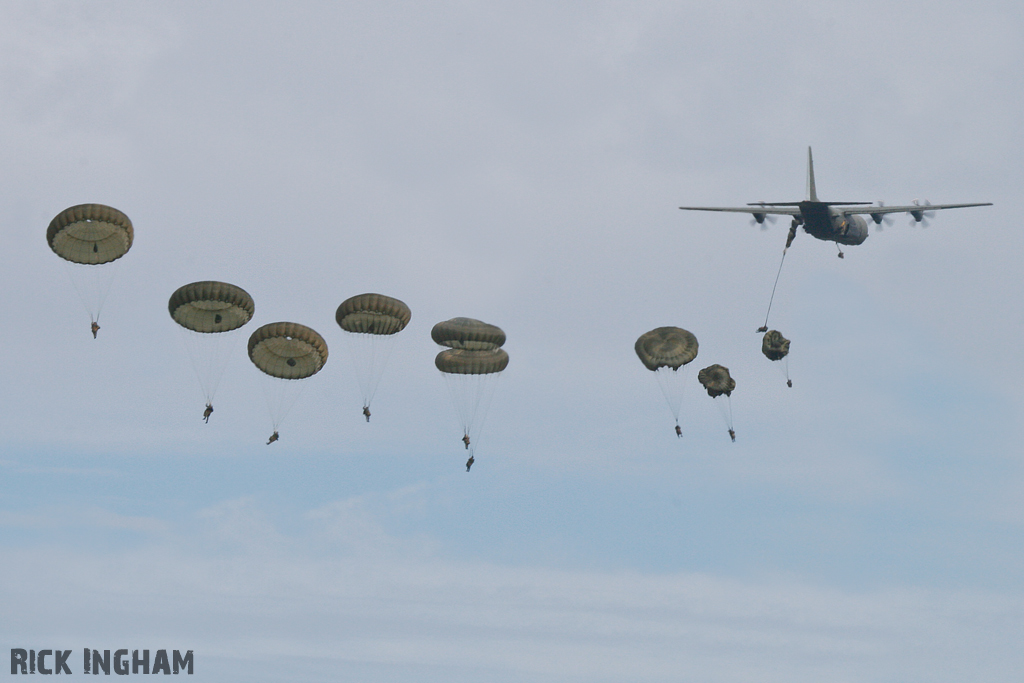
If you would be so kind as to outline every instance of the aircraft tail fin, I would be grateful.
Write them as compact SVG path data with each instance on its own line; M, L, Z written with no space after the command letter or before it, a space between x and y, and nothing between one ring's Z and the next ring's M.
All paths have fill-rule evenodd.
M808 148L808 160L807 183L807 201L817 202L818 200L816 193L812 153L810 145Z

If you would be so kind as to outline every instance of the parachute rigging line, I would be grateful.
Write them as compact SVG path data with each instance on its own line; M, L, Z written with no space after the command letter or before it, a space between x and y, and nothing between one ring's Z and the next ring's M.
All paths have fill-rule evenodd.
M781 273L788 247L784 248L778 271L773 286L772 292L769 303L764 324L764 325L756 331L759 333L766 332L768 329L768 320L777 286Z

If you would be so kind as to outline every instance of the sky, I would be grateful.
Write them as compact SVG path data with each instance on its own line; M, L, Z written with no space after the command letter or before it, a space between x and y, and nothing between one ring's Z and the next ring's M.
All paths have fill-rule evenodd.
M0 2L0 146L4 363L0 377L0 648L71 648L77 674L83 649L193 649L196 681L1012 681L1024 673L1024 438L1022 236L1016 209L1024 176L1024 9L1016 2L635 2L399 3ZM791 340L791 387L760 351L761 326L789 226L783 220L763 231L742 215L680 212L677 207L804 199L807 148L813 146L818 196L829 201L992 202L994 206L939 212L925 229L902 215L837 260L835 245L799 233L785 261L769 320ZM433 360L432 324L461 315L502 327L511 361L497 385L469 474L455 411ZM177 287L200 279L232 282L252 294L257 309L226 366L209 425L201 420L204 399L166 302ZM107 203L131 217L136 241L114 270L96 341L65 264L46 246L46 225L66 206ZM325 369L307 381L272 446L262 377L246 356L244 339L258 326L283 319L319 330L331 350ZM375 291L403 299L413 310L380 383L369 425L334 311L344 298ZM638 335L666 324L686 328L701 342L682 401L682 439L655 380L632 351ZM715 362L731 368L735 444L695 371Z

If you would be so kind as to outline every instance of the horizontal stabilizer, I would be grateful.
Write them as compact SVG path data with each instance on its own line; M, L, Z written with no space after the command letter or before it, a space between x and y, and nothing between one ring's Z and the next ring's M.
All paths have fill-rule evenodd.
M804 202L757 202L746 204L749 206L799 206ZM829 202L812 202L815 204L830 206L835 206L839 205L844 206L851 205L869 205L873 202L837 202L831 201Z

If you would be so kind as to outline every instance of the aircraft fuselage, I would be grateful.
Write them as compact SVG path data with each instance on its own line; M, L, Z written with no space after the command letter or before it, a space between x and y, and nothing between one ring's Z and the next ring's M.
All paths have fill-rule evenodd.
M858 245L863 243L869 235L867 223L863 218L857 215L848 215L832 208L826 202L804 201L798 204L800 216L793 218L802 224L805 232L818 239L848 245Z

